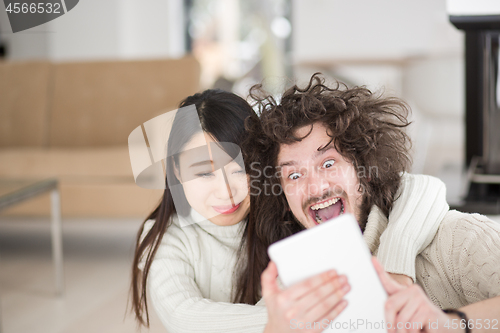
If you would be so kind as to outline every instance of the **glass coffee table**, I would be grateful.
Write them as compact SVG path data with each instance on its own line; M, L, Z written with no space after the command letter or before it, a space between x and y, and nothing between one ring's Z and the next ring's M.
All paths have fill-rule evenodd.
M62 241L61 212L60 203L60 197L57 179L33 180L7 179L0 178L0 214L2 210L40 195L50 192L51 198L51 227L52 253L54 265L56 294L59 296L63 295L64 287Z

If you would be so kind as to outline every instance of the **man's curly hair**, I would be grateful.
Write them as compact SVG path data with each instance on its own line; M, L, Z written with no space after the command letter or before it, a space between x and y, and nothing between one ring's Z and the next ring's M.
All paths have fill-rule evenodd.
M246 263L241 264L237 282L236 301L252 304L258 300L260 288L260 275L268 263L267 249L269 245L298 231L303 228L290 211L280 182L277 160L281 144L290 144L300 141L306 137L296 137L296 130L304 126L321 123L327 128L337 151L346 159L353 163L355 170L377 170L366 177L360 177L359 181L364 193L361 211L360 226L363 231L371 207L376 204L387 217L392 207L399 187L402 173L408 170L410 163L409 150L412 143L404 130L409 124L407 119L409 108L406 103L396 98L389 98L374 94L365 87L348 88L345 84L337 82L334 88L327 87L320 73L315 73L308 84L304 89L294 85L285 92L279 101L264 93L260 85L252 87L250 95L261 114L247 119L246 126L249 135L242 147L247 165L247 172L250 177L251 210L245 234L246 238L243 251L247 252Z

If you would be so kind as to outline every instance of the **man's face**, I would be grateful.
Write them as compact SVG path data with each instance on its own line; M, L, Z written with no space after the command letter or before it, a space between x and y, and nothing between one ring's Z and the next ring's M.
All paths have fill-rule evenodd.
M298 137L302 137L311 131L309 135L301 141L289 145L281 144L278 159L278 165L281 169L281 182L290 208L295 217L307 228L312 227L347 212L352 214L359 220L363 195L360 189L360 183L355 169L352 163L341 156L335 148L332 139L327 133L327 129L322 123L316 123L312 125L299 128L295 133Z

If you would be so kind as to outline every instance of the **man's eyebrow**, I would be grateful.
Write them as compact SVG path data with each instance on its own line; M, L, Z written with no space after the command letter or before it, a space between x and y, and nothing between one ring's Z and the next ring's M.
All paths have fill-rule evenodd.
M320 156L333 149L335 150L335 146L332 143L334 142L331 142L327 144L328 145L318 147L317 151L313 156L313 158L316 158Z
M335 150L335 146L331 142L327 144L328 145L318 147L317 150L317 152L311 157L314 159L320 156L333 149L334 150ZM279 165L279 167L290 166L294 166L298 164L299 164L299 162L294 160L290 160L290 161L281 162Z
M279 164L279 167L289 166L293 166L298 164L298 162L293 160L289 161L286 161Z

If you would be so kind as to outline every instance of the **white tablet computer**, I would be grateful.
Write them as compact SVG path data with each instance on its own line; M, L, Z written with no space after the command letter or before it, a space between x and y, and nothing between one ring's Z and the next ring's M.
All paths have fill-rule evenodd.
M348 306L344 310L334 321L322 326L326 331L345 332L387 332L384 313L384 307L387 295L372 264L369 250L363 239L358 223L352 215L345 214L315 227L301 232L273 244L268 249L269 256L277 265L279 276L285 287L287 287L327 270L334 269L339 273L347 276L351 291L344 297L348 302ZM291 322L291 327L295 326L299 331L301 326L305 328L306 323Z

